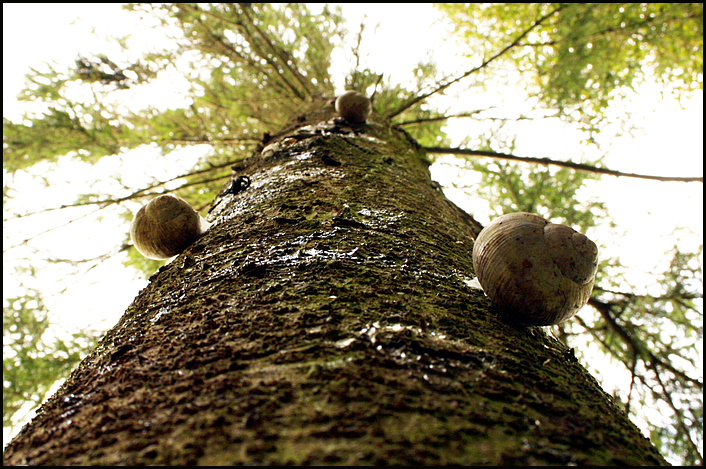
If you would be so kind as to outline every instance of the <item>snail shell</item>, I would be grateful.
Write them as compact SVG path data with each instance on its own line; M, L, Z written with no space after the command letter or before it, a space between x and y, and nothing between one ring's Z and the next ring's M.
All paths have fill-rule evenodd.
M519 212L501 216L494 220L478 234L473 250L473 262L476 275L487 296L516 320L530 325L553 325L567 320L589 301L593 287L598 264L597 247L589 238L567 226L550 223L538 215Z
M167 259L179 254L203 234L210 226L188 202L181 198L170 194L164 194L153 199L138 211L133 220L130 231L131 238L137 250L147 258L159 260Z
M337 98L335 105L336 110L342 118L352 123L364 123L371 113L372 111L372 105L370 99L366 96L355 91L347 91Z

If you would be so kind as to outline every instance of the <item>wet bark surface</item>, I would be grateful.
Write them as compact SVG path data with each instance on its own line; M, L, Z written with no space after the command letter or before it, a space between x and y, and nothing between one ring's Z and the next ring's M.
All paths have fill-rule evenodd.
M4 464L199 464L665 464L664 460L578 362L567 348L538 329L505 323L481 291L471 288L473 240L481 226L446 199L430 178L425 156L407 135L378 120L355 126L336 118L330 102L304 115L282 133L264 142L259 152L237 168L233 177L248 176L250 185L217 198L208 218L215 225L198 241L156 273L119 322L4 452Z

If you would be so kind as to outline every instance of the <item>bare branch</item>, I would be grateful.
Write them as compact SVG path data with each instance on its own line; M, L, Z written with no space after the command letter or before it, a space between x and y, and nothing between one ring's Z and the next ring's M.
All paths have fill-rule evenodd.
M535 21L511 43L503 49L485 61L480 65L466 72L457 78L443 84L431 91L420 95L404 103L395 110L385 115L386 118L391 118L401 113L407 109L435 93L442 91L453 84L474 73L482 69L514 47L518 45L523 38L528 35L531 31L563 8L563 6L559 6L546 15Z
M40 236L64 227L96 213L105 208L112 205L118 205L124 201L131 200L148 196L156 196L166 194L192 186L200 185L226 179L231 177L231 173L203 179L184 184L173 190L166 190L159 192L146 192L151 189L167 184L168 180L140 190L129 195L119 198L76 203L47 209L22 216L28 216L40 213L45 213L50 211L82 206L99 205L95 209L80 216L69 220L62 224L47 229L4 249L3 253L20 246L24 245L28 242ZM213 167L199 172L211 171L217 167ZM179 178L177 177L169 180L171 181ZM227 164L233 164L233 161ZM14 218L21 218L19 216Z
M684 372L676 368L669 363L657 356L635 336L624 327L617 322L610 303L605 302L593 297L589 299L588 304L596 309L601 315L610 329L619 336L630 349L646 363L656 364L671 372L676 376L685 381L690 383L696 387L703 388L703 383L697 379L690 377Z
M96 200L76 202L71 204L62 204L62 205L24 214L17 214L11 217L5 218L4 221L32 216L58 210L83 206L98 205L98 210L102 209L115 204L119 204L125 201L141 198L150 195L158 195L164 193L174 192L172 191L165 191L158 193L151 192L151 191L168 183L180 179L207 173L230 166L242 160L242 159L231 160L217 165L211 165L207 168L189 172L175 176L169 179L157 182L126 196L101 200ZM224 178L219 175L217 178L200 180L195 183L203 183ZM178 187L176 190L195 184L194 183L188 183ZM90 211L87 215L94 213Z
M627 177L660 181L687 182L699 182L703 183L703 176L699 177L680 177L648 175L622 172L569 161L559 161L546 158L521 157L513 155L488 151L474 150L456 148L434 147L423 147L423 149L429 153L440 153L487 157L545 165L551 165L569 168L584 172L604 174L619 177Z
M484 109L479 109L467 112L457 114L449 115L440 115L400 122L394 125L397 127L400 126L420 124L422 123L435 122L446 120L453 118L463 118L467 117L474 118L478 114L487 110L495 108L495 106L491 106Z

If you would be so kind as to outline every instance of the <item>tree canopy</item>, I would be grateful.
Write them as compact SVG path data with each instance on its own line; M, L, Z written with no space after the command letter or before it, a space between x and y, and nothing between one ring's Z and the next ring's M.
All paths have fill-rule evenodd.
M140 58L128 53L127 38L117 39L124 53L113 55L85 53L69 67L55 63L31 69L20 99L31 105L21 121L3 118L4 203L19 197L21 178L40 167L54 172L67 156L95 166L105 158L147 148L162 154L166 165L184 148L206 146L190 167L151 174L151 182L134 182L118 174L110 185L95 184L74 203L52 209L92 208L94 214L124 218L125 235L111 253L84 261L94 266L110 257L119 256L127 267L149 274L161 263L143 260L128 243L127 230L130 202L173 190L199 208L207 206L230 175L230 168L251 154L266 134L276 132L314 96L334 96L343 87L372 95L375 110L414 137L433 157L456 148L467 150L461 168L483 176L481 182L465 189L471 197L487 199L493 215L524 210L589 231L614 224L605 203L593 190L601 175L589 169L602 166L602 141L617 101L634 98L642 83L653 80L675 97L702 99L703 51L703 6L699 4L446 4L435 6L454 30L448 43L465 56L456 69L440 69L433 60L421 61L407 85L389 75L395 71L370 69L363 51L371 28L347 24L342 8L326 6L315 12L302 5L236 4L129 5L135 17L159 23L173 46L163 50L144 50ZM553 328L553 333L575 349L580 359L590 361L594 352L620 366L626 375L616 396L634 416L646 420L652 440L667 455L686 464L700 462L703 433L702 360L698 346L702 339L701 249L690 252L676 246L664 256L663 268L642 285L631 285L620 259L604 258L588 313ZM78 358L77 346L88 347L86 339L51 341L46 332L46 312L41 295L27 288L4 302L4 334L13 352L4 354L4 425L11 425L13 415L26 401L39 403L47 389ZM576 129L582 144L595 150L570 161L588 167L588 173L552 166L513 162L502 157L524 152L516 142L520 124L535 121L556 123ZM472 112L444 104L463 95L501 96L508 88L526 102L518 114L504 99L486 101ZM172 87L174 98L168 107L135 99L160 87ZM458 139L447 134L452 123L471 121L484 130ZM332 76L333 59L340 49L348 53L348 75ZM5 223L36 215L20 208L5 214ZM16 275L28 264L46 262L47 256L17 263ZM73 265L78 261L50 255L48 261ZM30 387L21 369L38 378ZM623 116L625 133L630 131L630 116ZM492 161L474 158L472 154L497 157ZM645 416L659 412L660 422Z
M439 4L438 8L445 12L459 34L468 41L470 54L491 55L498 42L527 33L502 58L524 74L528 86L546 106L596 131L611 101L625 95L627 90L634 91L650 77L681 96L703 88L703 4L592 3L552 4L511 3L506 4L477 4L469 7L461 4Z

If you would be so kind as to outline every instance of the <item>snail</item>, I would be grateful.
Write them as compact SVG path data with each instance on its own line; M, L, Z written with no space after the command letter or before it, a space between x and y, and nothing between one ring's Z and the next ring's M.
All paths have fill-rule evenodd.
M551 325L560 323L570 318L589 301L593 287L598 263L596 245L584 235L567 226L554 224L535 214L518 212L500 216L482 230L475 241L473 252L473 264L476 275L487 296L513 319L529 325Z
M190 204L182 198L169 194L164 194L153 199L139 210L135 216L130 229L131 238L137 250L147 258L158 260L168 259L179 254L203 234L211 226Z
M364 123L372 111L372 105L370 100L367 96L355 91L347 91L338 97L335 103L336 110L342 118L352 123Z

